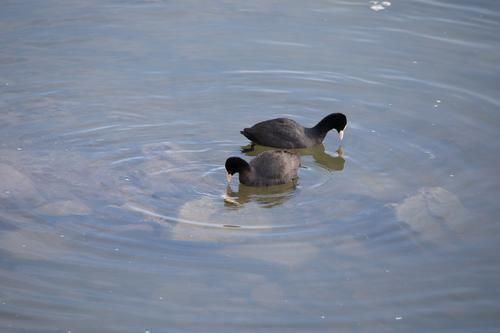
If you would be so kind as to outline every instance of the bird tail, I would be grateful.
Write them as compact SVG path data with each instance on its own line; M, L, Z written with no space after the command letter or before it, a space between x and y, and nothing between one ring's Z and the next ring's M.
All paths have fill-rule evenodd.
M254 136L250 133L249 128L244 128L240 133L250 140L250 141L255 142L255 140Z

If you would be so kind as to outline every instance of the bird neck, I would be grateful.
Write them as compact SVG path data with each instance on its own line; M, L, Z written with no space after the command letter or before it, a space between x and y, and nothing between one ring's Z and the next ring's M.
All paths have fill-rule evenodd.
M327 117L325 117L320 121L313 127L310 129L313 131L317 134L321 135L326 136L326 133L332 129L333 127L331 120Z
M305 131L307 135L317 143L321 143L324 139L325 138L327 133L331 128L326 127L325 125L320 122L315 126L311 128L306 128Z
M252 171L252 167L248 164L247 163L247 167L240 169L239 173L239 177L240 183L247 184L253 183L254 174Z

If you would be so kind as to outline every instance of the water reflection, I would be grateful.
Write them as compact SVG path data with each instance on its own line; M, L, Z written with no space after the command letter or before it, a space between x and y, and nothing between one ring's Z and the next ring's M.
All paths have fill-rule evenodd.
M227 186L224 201L226 207L240 207L245 204L253 201L266 208L270 208L282 204L292 197L294 192L295 192L297 181L293 181L286 184L262 187L251 187L240 183L237 192L233 191L230 185Z
M316 163L321 167L330 171L343 171L345 164L345 160L343 157L344 152L342 146L339 146L336 152L336 156L331 155L325 151L325 147L322 143L313 147L300 149L288 149L286 150L294 151L298 153L302 156L311 155ZM248 156L255 156L265 151L270 150L276 149L276 148L258 145L253 143L248 145L241 147L241 151Z

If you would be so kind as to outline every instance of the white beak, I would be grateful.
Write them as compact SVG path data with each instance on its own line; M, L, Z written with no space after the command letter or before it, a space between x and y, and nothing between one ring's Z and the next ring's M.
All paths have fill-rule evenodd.
M343 139L344 131L344 130L340 130L342 131L339 131L339 137L341 141Z
M232 177L232 175L228 173L226 175L227 183L230 184Z

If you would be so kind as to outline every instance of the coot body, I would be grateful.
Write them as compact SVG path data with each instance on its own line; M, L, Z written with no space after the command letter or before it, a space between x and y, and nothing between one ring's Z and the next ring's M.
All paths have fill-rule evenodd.
M307 148L322 143L327 133L332 129L336 129L339 134L340 141L342 140L344 131L347 124L347 119L345 115L341 113L332 113L321 120L316 126L309 128L304 127L292 119L284 118L278 118L260 122L249 128L242 129L241 133L251 141L260 145L272 147L293 149L294 148Z
M273 151L266 151L258 155L249 163L239 157L231 157L226 160L225 166L229 183L231 178L235 173L239 173L239 182L248 186L268 186L288 183L297 178L298 169L300 165L300 156L292 152L281 150L275 150Z

